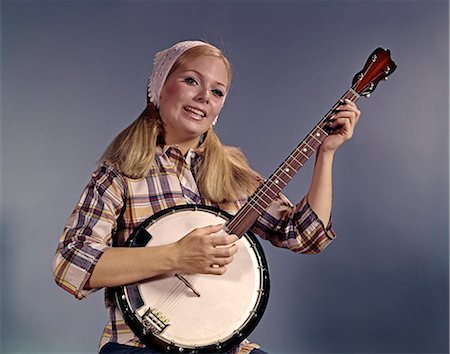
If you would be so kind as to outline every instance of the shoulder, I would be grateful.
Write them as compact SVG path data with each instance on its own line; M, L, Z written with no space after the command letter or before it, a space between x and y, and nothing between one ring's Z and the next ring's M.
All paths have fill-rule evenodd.
M97 167L97 169L92 173L91 178L91 184L95 186L99 189L103 191L110 190L116 190L116 192L121 194L125 193L127 186L126 180L127 178L120 170L117 166L108 161L102 161Z
M103 178L117 178L124 179L125 177L121 172L119 168L112 163L108 161L103 161L98 164L98 165L96 169L92 174L92 178L100 179Z

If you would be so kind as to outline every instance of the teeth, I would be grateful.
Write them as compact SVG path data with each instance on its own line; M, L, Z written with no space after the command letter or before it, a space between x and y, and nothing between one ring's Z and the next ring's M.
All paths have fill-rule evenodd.
M205 112L202 111L193 107L187 106L189 107L185 107L185 110L193 113L202 117L205 117L206 116Z

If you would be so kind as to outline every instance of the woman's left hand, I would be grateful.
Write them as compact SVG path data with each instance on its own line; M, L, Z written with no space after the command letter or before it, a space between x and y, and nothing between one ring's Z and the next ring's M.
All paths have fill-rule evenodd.
M355 103L347 99L346 99L343 104L339 106L335 115L331 117L332 121L330 126L333 130L331 134L325 139L320 148L321 152L335 152L338 148L352 137L354 132L355 127L360 117L361 113Z

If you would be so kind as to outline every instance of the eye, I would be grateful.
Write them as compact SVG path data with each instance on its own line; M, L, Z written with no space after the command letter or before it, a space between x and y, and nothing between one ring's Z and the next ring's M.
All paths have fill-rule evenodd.
M214 95L216 95L218 97L222 97L224 96L224 92L222 90L218 89L213 89L212 91Z
M184 79L184 83L185 82L190 85L196 85L198 84L196 80L192 77L188 77Z

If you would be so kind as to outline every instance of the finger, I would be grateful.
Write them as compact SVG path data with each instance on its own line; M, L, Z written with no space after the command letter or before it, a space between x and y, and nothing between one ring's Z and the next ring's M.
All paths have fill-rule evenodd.
M344 99L344 103L347 105L351 106L356 107L356 103L352 101L349 99Z
M361 113L361 112L358 108L355 102L351 101L347 99L346 98L345 102L348 109L348 111L354 112L357 120L360 117Z
M334 118L331 124L331 126L333 129L337 129L345 127L345 126L350 124L350 118L348 117L337 117L335 118Z
M350 100L351 99L344 99L341 103L339 107L337 108L340 108L344 106L350 107L352 109L358 109L358 108L355 102Z
M223 224L219 224L217 225L210 225L203 227L196 228L196 229L192 231L200 235L207 235L211 234L216 233L223 229Z
M354 115L356 116L359 112L355 107L344 105L345 106L341 106L338 110L337 108L335 115L334 113L333 117L337 116L339 117L344 116L348 116L349 114Z
M235 235L225 235L221 236L215 236L212 241L213 246L226 246L234 244L237 240L238 242L238 237Z
M332 129L332 135L336 135L337 134L345 136L351 136L353 131L352 124L351 124L349 119L347 118L341 118L336 120L335 124L333 124Z
M210 233L214 233L218 232L223 229L224 224L218 224L214 225L210 225L203 228L202 229L207 232Z
M223 275L227 270L226 266L224 266L212 265L212 266L205 270L205 274L219 275Z
M211 254L215 257L229 257L234 255L237 253L238 249L237 245L234 244L230 246L225 246L215 247L213 253Z
M348 99L345 99L340 101L338 106L336 107L335 111L350 110L358 110L356 103Z
M334 127L344 124L345 124L345 119L349 120L353 125L357 123L359 115L358 112L348 110L346 111L341 111L337 113L332 117L331 122L331 126Z
M221 267L225 266L229 264L233 261L234 257L232 256L230 257L218 257L214 259L214 263L213 266L217 266Z

